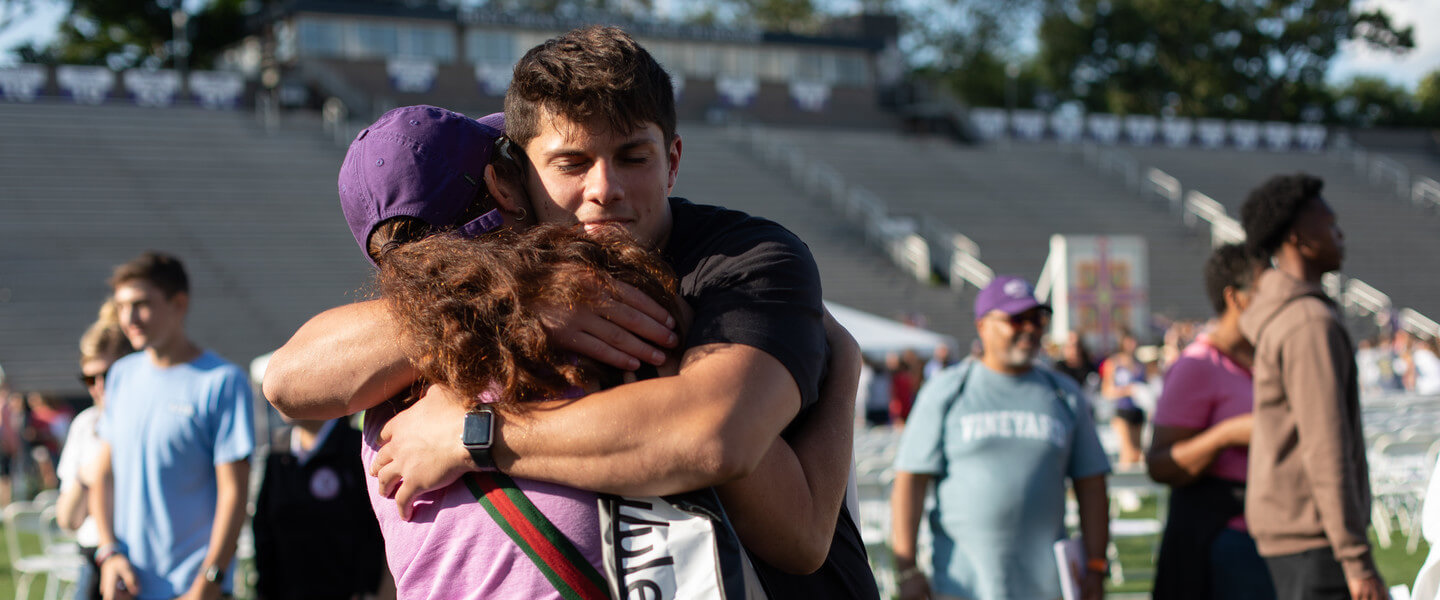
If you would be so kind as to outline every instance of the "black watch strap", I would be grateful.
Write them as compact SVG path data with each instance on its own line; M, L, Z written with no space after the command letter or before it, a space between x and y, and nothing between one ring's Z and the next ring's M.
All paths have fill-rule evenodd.
M461 442L470 455L471 459L481 470L492 471L496 470L491 450L493 443L494 434L495 414L492 409L486 405L466 413L464 419Z

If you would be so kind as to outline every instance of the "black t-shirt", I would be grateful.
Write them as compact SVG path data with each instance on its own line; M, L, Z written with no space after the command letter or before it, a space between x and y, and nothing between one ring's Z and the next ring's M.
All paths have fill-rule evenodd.
M774 357L786 367L800 388L802 414L818 400L820 383L828 362L828 346L824 335L822 293L818 269L807 246L798 237L776 223L725 208L693 204L683 199L671 198L673 225L664 254L680 279L680 293L695 311L686 339L687 348L713 343L735 343L754 347ZM772 598L878 599L878 591L859 532L847 508L842 508L827 561L816 573L804 576L786 574L751 556Z

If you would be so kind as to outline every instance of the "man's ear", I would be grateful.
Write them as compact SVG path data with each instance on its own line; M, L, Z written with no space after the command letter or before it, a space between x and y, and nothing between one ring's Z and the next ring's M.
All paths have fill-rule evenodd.
M507 213L517 222L528 216L529 204L522 185L517 182L506 181L499 177L493 165L486 165L483 178L488 191L499 206L501 211Z
M188 313L188 309L189 297L188 292L182 291L178 291L171 297L170 302L182 313Z
M676 133L667 152L669 161L668 170L668 176L666 194L669 195L673 189L677 179L679 166L682 150L682 143L680 135Z

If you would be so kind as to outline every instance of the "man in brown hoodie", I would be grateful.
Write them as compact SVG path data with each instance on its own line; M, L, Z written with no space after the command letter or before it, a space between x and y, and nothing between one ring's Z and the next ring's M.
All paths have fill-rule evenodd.
M1256 346L1254 370L1254 415L1245 516L1261 555L1267 559L1279 600L1328 598L1383 599L1389 597L1376 568L1366 534L1371 508L1371 493L1361 426L1354 347L1342 325L1336 305L1319 286L1323 274L1339 269L1344 255L1343 237L1333 212L1320 194L1324 182L1311 175L1274 176L1252 192L1240 212L1249 247L1274 265L1259 278L1257 294L1241 319L1241 331Z

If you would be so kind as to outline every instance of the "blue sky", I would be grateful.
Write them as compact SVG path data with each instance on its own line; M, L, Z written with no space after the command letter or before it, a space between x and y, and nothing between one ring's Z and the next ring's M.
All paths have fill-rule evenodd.
M1361 8L1381 7L1390 13L1395 23L1400 26L1413 25L1415 29L1416 49L1404 55L1394 55L1369 49L1362 44L1350 44L1345 47L1332 66L1330 77L1332 83L1343 82L1356 75L1372 75L1381 77L1412 90L1425 75L1440 68L1440 0L1363 0L1356 5ZM0 48L10 48L26 40L34 40L43 43L52 37L57 23L63 16L66 6L65 2L41 2L36 12L32 17L0 34ZM828 3L834 12L842 14L853 11L858 2L854 0L832 0ZM656 5L663 11L678 0L659 0ZM15 59L0 53L0 64ZM187 5L202 4L203 0L184 0ZM925 0L907 0L912 3Z

